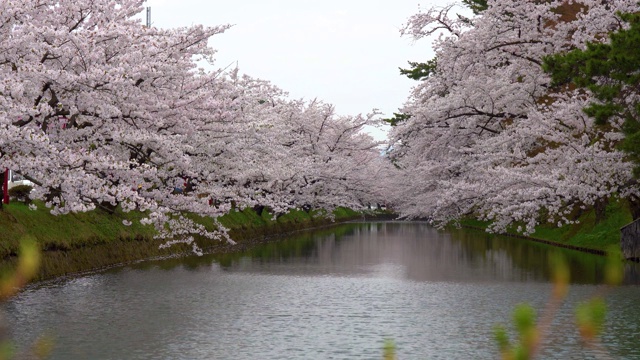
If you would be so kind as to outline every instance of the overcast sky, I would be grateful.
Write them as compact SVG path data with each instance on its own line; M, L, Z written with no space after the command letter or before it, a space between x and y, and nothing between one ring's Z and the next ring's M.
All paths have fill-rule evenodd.
M335 106L338 114L351 115L370 112L375 107L389 117L402 106L415 82L399 74L398 67L407 67L407 61L425 61L433 57L430 40L414 41L407 37L401 37L399 31L409 16L418 12L419 8L427 9L434 5L442 6L452 2L448 0L381 0L373 1L351 0L232 0L228 1L194 0L147 0L145 6L151 6L152 26L167 28L197 24L211 25L232 24L232 28L210 40L210 45L217 50L217 67L223 68L238 63L241 73L269 81L288 92L292 98L320 99Z

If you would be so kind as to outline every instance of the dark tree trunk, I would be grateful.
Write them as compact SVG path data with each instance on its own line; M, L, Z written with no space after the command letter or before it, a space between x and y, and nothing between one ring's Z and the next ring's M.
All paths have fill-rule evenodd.
M111 203L107 202L102 202L98 204L97 203L97 208L102 210L108 213L109 214L114 214L116 210L118 205L112 205Z
M598 224L605 219L606 215L606 208L608 203L608 199L606 198L600 198L602 199L598 199L594 205L595 215L595 223Z
M266 206L259 205L255 205L253 208L253 209L258 216L261 216L263 211L265 207Z
M639 198L635 196L632 196L628 198L629 207L634 221L640 218L640 198Z
M5 204L9 204L8 183L10 179L10 170L5 168L2 172L3 175L1 184L2 190L2 202Z
M0 171L0 189L2 190L3 198L4 196L4 191L5 193L4 184L5 183L4 180L5 173L4 171ZM4 201L0 200L0 210L2 210Z

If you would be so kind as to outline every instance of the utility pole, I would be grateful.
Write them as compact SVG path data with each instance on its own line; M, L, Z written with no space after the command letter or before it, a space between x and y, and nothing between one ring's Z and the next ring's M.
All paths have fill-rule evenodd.
M151 7L146 7L146 24L147 28L150 28L151 26Z
M2 185L3 195L2 202L5 204L9 204L8 184L10 173L9 169L5 169L4 174Z

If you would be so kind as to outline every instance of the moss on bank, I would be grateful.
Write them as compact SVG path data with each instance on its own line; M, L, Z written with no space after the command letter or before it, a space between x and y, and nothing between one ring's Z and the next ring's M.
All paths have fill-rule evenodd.
M577 218L578 222L575 224L558 227L553 224L542 224L537 227L535 232L527 237L536 240L541 240L548 243L561 246L599 253L604 253L613 246L620 247L620 228L632 221L631 211L625 201L611 200L607 206L606 211L606 217L597 224L596 219L595 210L591 209L580 214ZM466 219L461 222L462 226L475 228L486 229L490 223L471 219ZM508 230L506 235L520 236L514 228Z
M98 269L155 257L166 257L190 251L186 246L174 246L169 249L159 249L162 241L153 239L154 231L151 226L143 226L138 222L145 214L135 212L125 213L117 210L113 215L99 210L83 213L54 216L43 206L39 206L37 210L31 210L24 204L16 202L4 206L0 213L0 274L8 272L4 270L15 267L20 240L28 236L36 240L43 252L43 256L39 273L35 280L42 280L73 273ZM299 210L294 210L275 219L265 210L259 214L250 208L239 211L234 211L220 218L220 222L230 229L230 235L238 244L233 246L217 241L200 241L199 245L209 251L225 252L242 250L269 237L288 232L331 224L332 220L316 212L309 213ZM360 213L347 209L339 208L334 213L335 222L339 222L361 217ZM214 226L213 219L194 216L193 218L211 230ZM133 221L133 226L123 226L123 220Z

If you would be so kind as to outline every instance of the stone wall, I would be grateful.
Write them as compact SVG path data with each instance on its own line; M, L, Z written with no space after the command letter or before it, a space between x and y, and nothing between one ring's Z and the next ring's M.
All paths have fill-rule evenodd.
M639 219L621 228L621 249L623 256L627 259L631 259L636 261L640 261L640 219Z

